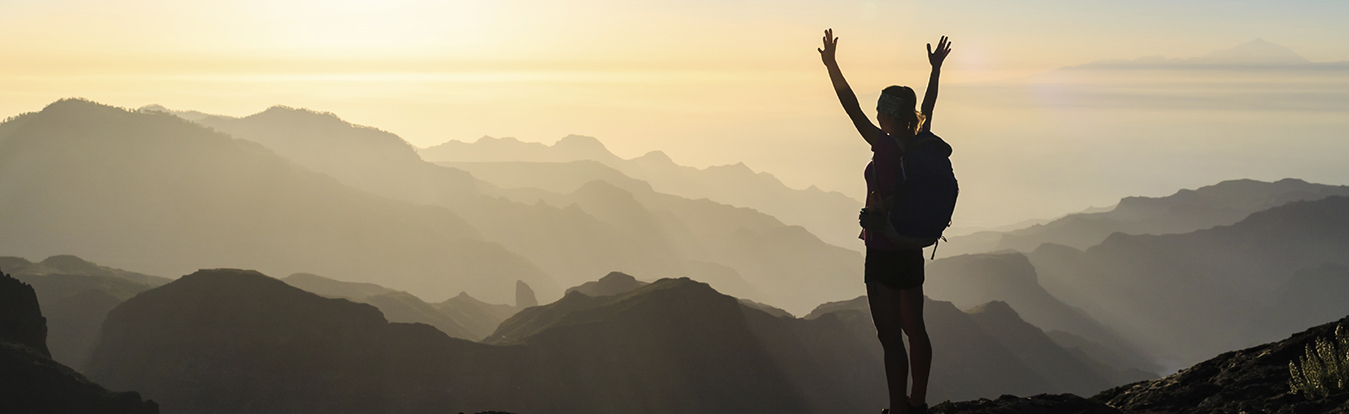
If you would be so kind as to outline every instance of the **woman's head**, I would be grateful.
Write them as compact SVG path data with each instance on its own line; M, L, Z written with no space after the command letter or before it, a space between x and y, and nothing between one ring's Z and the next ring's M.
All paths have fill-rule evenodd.
M916 104L916 94L911 88L903 86L891 86L883 89L877 105L878 119L881 129L887 133L892 134L902 133L911 135L915 133L921 124L921 115L915 110Z

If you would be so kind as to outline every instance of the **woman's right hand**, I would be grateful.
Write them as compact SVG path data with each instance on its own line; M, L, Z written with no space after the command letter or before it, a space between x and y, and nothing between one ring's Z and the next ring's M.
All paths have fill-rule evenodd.
M933 49L931 43L927 44L927 50L930 63L934 68L939 68L942 64L947 56L951 51L949 42L947 36L942 36L935 51Z
M823 63L827 66L832 66L837 65L835 54L838 38L832 36L832 29L828 29L824 32L823 43L823 48L816 49L820 52Z

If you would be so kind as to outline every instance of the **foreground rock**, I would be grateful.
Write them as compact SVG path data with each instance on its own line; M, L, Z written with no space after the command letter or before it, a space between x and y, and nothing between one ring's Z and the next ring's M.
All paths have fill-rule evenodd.
M1317 338L1332 338L1335 327L1340 324L1349 324L1349 316L1337 322L1314 327L1281 341L1237 351L1228 352L1162 379L1123 386L1107 390L1091 398L1117 408L1127 413L1296 413L1349 412L1349 393L1342 393L1321 399L1309 400L1301 395L1290 393L1288 364L1303 354L1307 346L1315 342Z

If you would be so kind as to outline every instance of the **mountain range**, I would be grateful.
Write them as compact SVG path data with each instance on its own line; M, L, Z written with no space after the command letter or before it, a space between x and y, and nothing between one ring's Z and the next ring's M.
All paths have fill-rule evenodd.
M639 157L624 159L613 154L596 138L570 134L551 145L523 142L513 138L483 137L472 143L452 141L417 151L423 159L470 172L476 177L505 188L530 187L566 194L592 179L622 180L626 177L646 182L655 191L691 199L706 198L716 202L754 209L773 216L788 224L802 226L828 243L859 250L857 225L852 218L863 203L838 192L827 192L812 186L805 189L792 189L767 172L755 172L742 163L700 169L678 165L662 151L653 151ZM554 175L538 178L536 170L544 168ZM564 166L555 164L575 164L580 161L589 161L609 168L588 164Z
M332 412L406 411L433 406L463 411L493 409L523 412L782 412L860 411L884 404L885 395L881 356L864 298L823 305L805 319L769 314L689 279L663 279L646 284L617 273L573 290L557 302L523 309L505 321L482 344L459 340L424 324L389 323L374 306L315 295L250 270L203 270L130 299L110 313L90 368L91 377L110 386L140 391L170 410L184 412L278 412L293 406ZM934 363L946 368L934 372L931 395L934 400L971 398L1006 393L1091 392L1116 384L1088 356L1057 345L1042 331L1024 322L1005 304L995 302L969 315L948 302L929 301L927 314L934 345L943 350ZM1045 357L1058 362L1051 367L1033 366ZM605 295L588 296L603 286Z
M0 123L0 233L0 253L49 259L0 258L0 267L29 285L41 307L46 351L38 350L29 299L11 299L23 321L0 330L17 365L80 374L113 388L140 390L172 411L228 412L494 410L529 412L804 412L872 410L884 401L881 355L860 281L861 256L765 212L775 203L827 210L825 202L745 167L697 169L678 166L660 153L623 161L592 138L572 136L552 146L486 138L454 150L483 159L434 163L394 134L345 122L333 114L281 106L242 119L148 107L135 112L80 100L65 100ZM970 235L941 245L945 258L928 263L926 318L938 354L930 396L935 400L1069 392L1081 395L1174 371L1228 350L1267 342L1349 313L1349 215L1349 188L1289 179L1270 183L1239 179L1158 198L1130 197L1107 211L1088 211L1018 230ZM1202 373L1264 357L1240 353L1165 379L1109 391L1090 400L1073 397L1004 398L962 407L995 410L1015 406L1144 411L1210 391L1217 380ZM282 281L245 270L202 270L176 280L111 267L175 276L202 267L246 267L289 276ZM733 202L716 185L760 195ZM1225 402L1239 397L1208 393Z
M484 239L471 225L446 208L401 202L362 192L293 163L258 144L232 137L165 113L140 113L75 99L55 102L39 112L23 114L0 125L0 228L8 236L0 240L0 250L24 257L71 253L107 265L169 275L183 274L197 268L227 265L254 267L284 274L307 271L349 280L376 278L391 286L426 293L472 291L491 298L509 298L516 279L542 286L555 286L556 282L524 258Z
M752 209L658 192L651 185L615 174L585 177L560 193L544 188L502 188L459 169L422 162L412 147L393 134L348 123L332 114L276 106L260 113L240 118L186 114L194 122L261 145L308 169L331 176L347 186L403 202L442 207L463 218L486 239L523 256L563 285L577 285L595 274L621 270L661 278L694 275L731 294L803 313L820 302L859 295L862 285L847 282L847 276L860 274L861 258L858 252L826 243L802 227L786 225L774 217ZM379 281L374 277L346 272L302 270L350 281ZM545 298L554 298L562 293L557 284L525 280ZM504 282L493 293L460 288L491 302L507 302ZM400 289L438 301L448 293L399 285ZM603 150L597 141L572 137L565 146ZM143 113L163 113L161 108L144 108Z
M943 243L938 253L943 256L988 252L1009 249L1028 253L1046 242L1082 249L1097 245L1114 233L1137 234L1176 234L1233 224L1254 213L1296 201L1315 200L1336 195L1349 196L1349 187L1309 183L1295 178L1269 182L1245 179L1226 181L1192 190L1185 188L1167 197L1125 197L1107 211L1074 213L1049 222L1003 232L983 232L951 238L950 243Z
M1349 231L1349 197L1334 196L1312 201L1299 201L1255 213L1235 224L1180 234L1158 235L1129 235L1117 232L1098 245L1082 250L1046 243L1028 255L1047 291L1135 341L1148 353L1182 366L1197 362L1227 350L1257 344L1274 336L1286 335L1299 326L1266 326L1253 330L1250 325L1277 315L1284 318L1296 309L1299 320L1331 320L1344 315L1344 301L1303 302L1296 308L1278 307L1299 299L1287 298L1288 292L1319 292L1327 297L1349 297L1342 279L1343 266L1349 263Z

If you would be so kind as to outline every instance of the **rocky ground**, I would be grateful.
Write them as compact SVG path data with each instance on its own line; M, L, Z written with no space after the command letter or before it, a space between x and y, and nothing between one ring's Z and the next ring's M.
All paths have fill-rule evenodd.
M1281 341L1225 353L1165 378L1117 387L1098 394L1091 398L1130 413L1302 413L1349 412L1349 392L1313 400L1309 400L1301 395L1290 393L1288 363L1303 355L1307 346L1314 343L1317 338L1332 338L1336 326L1349 323L1349 316L1336 322L1314 327Z

